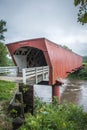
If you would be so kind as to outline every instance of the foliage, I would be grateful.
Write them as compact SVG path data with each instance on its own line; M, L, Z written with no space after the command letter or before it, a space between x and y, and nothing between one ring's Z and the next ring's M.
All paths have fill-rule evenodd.
M17 117L17 112L18 114L17 110L13 109L10 111L10 115L14 118Z
M86 62L87 64L87 56L83 56L83 62Z
M14 63L12 59L8 58L7 59L7 65L10 66L14 66Z
M7 56L8 52L6 46L2 43L0 41L0 66L6 66L7 64L7 58L8 60Z
M2 81L0 79L0 130L12 130L12 120L9 116L7 112L8 104L11 99L11 98L13 95L15 91L16 88L17 90L17 88L16 84L12 82Z
M5 38L3 34L3 33L7 31L6 27L5 29L6 25L6 22L4 20L0 20L0 40L4 40Z
M0 80L0 101L7 100L11 99L12 95L13 95L14 91L16 88L16 84L12 82L9 82Z
M9 62L7 56L8 52L6 46L5 47L4 43L1 42L1 40L4 40L5 38L3 33L7 31L6 27L5 29L6 25L6 22L4 20L0 20L0 62L0 66L4 66L8 65Z
M5 38L3 33L7 31L6 27L5 29L6 25L6 22L4 20L0 20L0 67L1 66L13 65L13 64L12 60L7 57L8 51L5 45L3 45L5 44L1 42L1 40L4 40Z
M0 42L0 66L7 66L14 65L12 59L8 58L7 55L8 55L8 51L5 45L3 44L5 43Z
M58 105L58 102L56 102L52 104L51 103L49 104L44 103L37 101L36 102L36 109L34 115L28 114L26 116L26 123L19 129L22 130L86 130L87 128L87 113L83 111L83 109L82 108L77 106L73 104L69 104L65 103L60 105Z
M83 25L87 23L87 0L74 0L74 4L75 6L79 6L78 18L78 22L79 22Z
M76 71L68 76L68 78L78 79L87 80L87 63L82 64L84 65L82 69Z
M68 50L71 51L73 50L68 47L69 46L63 45L63 49L64 48Z

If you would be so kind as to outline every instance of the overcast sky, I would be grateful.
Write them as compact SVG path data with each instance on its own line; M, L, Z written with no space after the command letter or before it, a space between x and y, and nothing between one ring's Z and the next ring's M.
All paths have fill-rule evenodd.
M0 19L4 19L7 23L7 27L8 31L5 34L5 43L8 43L22 40L36 38L42 37L46 37L48 39L61 45L66 45L70 48L75 52L81 55L87 55L87 25L82 26L81 24L77 23L77 13L78 9L74 6L73 1L75 0L0 0Z

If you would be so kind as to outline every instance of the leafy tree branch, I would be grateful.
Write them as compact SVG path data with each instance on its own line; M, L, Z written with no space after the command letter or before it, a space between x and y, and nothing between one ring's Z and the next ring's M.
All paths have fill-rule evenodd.
M74 5L79 7L78 18L77 17L78 21L79 22L83 25L87 23L87 0L74 0Z

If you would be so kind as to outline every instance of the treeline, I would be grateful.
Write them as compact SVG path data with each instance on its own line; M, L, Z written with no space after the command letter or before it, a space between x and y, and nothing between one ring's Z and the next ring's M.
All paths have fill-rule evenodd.
M7 23L3 20L0 20L0 66L6 66L13 65L13 61L9 58L9 54L7 49L4 43L5 38L4 33L5 32L7 31L6 24Z
M0 42L0 66L9 66L14 65L12 59L9 58L9 54L7 48L4 43Z
M83 63L83 65L82 69L76 71L70 74L69 74L68 78L73 79L74 79L87 80L87 63Z
M83 56L83 62L86 62L87 64L87 56Z

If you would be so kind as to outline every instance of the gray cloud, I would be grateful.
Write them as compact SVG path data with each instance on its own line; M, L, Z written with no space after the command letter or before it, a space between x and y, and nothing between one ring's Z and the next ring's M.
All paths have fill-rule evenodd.
M83 26L76 22L78 21L76 20L77 14L77 9L74 7L73 2L74 1L66 0L60 0L62 1L54 0L0 0L0 19L3 19L7 21L7 28L8 30L6 34L5 33L6 39L6 43L17 41L21 40L34 38L39 37L45 37L59 44L66 45L70 47L74 51L82 55L87 55L87 50L86 46L87 40L87 25ZM80 46L75 46L78 44Z

